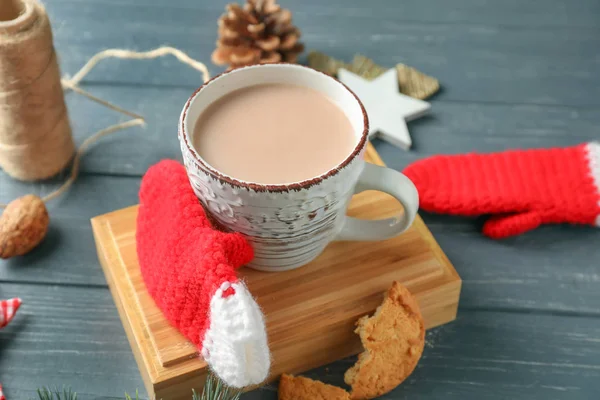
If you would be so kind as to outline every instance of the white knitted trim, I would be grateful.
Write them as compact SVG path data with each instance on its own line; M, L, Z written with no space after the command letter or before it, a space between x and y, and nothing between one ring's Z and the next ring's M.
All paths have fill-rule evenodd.
M598 196L598 207L600 211L600 142L591 142L587 144L586 148L588 155L588 163L591 175L594 181ZM595 225L600 227L600 213L596 216Z
M243 283L239 282L234 283L226 282L214 293L210 303L210 326L205 335L203 343L202 355L215 373L230 386L239 388L260 383L267 378L270 367L270 357L263 315L257 304ZM223 298L223 293L232 286L236 293Z

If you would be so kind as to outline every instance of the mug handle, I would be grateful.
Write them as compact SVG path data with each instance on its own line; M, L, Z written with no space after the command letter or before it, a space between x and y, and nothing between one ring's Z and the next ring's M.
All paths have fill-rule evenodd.
M335 239L337 241L372 241L388 239L397 236L407 230L413 222L417 214L419 203L419 198L417 190L413 183L403 174L395 170L366 162L364 170L360 176L354 194L367 190L375 190L387 193L396 198L402 205L404 209L403 215L398 218L392 218L370 221L346 216L342 229Z

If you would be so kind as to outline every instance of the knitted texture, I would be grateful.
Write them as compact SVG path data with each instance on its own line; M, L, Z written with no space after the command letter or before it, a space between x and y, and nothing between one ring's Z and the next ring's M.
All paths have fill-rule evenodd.
M20 298L15 298L7 300L0 300L0 329L4 327L10 323L14 317L22 302Z
M202 355L217 375L231 386L241 387L262 382L267 377L270 362L264 323L261 311L243 283L237 279L235 269L249 262L253 257L252 249L243 236L237 233L224 233L213 228L202 206L192 190L183 165L167 159L151 167L143 178L140 191L140 205L137 223L137 250L142 275L148 291L171 324L175 327L200 349Z
M496 239L517 235L533 229L543 224L560 223L586 224L600 226L600 143L593 142L570 147L533 150L516 150L487 154L473 154L430 157L411 164L404 171L418 189L420 198L420 207L427 211L467 216L492 215L483 226L483 234Z

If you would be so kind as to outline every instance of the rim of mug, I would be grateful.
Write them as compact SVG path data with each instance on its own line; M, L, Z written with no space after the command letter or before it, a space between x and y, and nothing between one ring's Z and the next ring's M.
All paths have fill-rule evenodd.
M266 192L277 193L282 192L297 191L310 188L335 175L350 164L360 153L365 146L368 139L369 123L367 114L364 105L355 93L346 85L334 77L310 67L298 64L282 62L272 63L256 64L237 68L225 71L217 75L210 79L197 89L193 93L188 99L185 104L180 124L181 138L184 142L188 153L192 155L194 162L201 165L212 177L218 180L222 183L226 183L234 187L250 189L256 192ZM264 184L236 179L219 171L204 160L190 143L185 127L188 110L192 102L200 93L205 88L214 81L227 75L238 72L241 70L266 67L275 65L310 70L334 81L353 96L359 106L363 116L363 130L361 134L360 139L350 154L340 163L319 176L297 182L285 184Z

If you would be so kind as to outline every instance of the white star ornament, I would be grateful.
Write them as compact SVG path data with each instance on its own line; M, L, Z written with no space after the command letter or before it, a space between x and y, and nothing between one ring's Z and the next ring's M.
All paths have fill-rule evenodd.
M411 147L412 142L406 122L420 117L430 109L430 103L413 98L400 93L398 89L398 77L395 69L390 69L376 79L369 81L345 69L339 69L338 74L338 79L349 87L358 97L365 107L369 120L369 138L373 139L375 135L402 149L407 150Z

